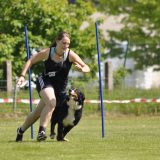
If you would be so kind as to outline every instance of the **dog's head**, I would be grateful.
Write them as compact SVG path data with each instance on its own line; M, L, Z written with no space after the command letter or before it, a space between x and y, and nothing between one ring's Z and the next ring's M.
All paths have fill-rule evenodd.
M69 99L70 99L74 100L77 104L78 105L82 105L83 106L85 98L84 92L83 94L82 91L80 89L76 88L73 88L73 87L69 89Z

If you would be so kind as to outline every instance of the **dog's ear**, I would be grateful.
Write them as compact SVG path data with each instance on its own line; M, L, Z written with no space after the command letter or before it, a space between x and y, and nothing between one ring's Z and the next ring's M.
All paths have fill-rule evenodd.
M82 105L84 104L85 97L83 93L81 91L80 93L80 99L79 104Z
M82 100L84 101L85 100L85 96L83 92L79 90L80 95Z
M85 96L82 92L82 100L84 101L85 100Z
M83 92L79 89L77 89L79 96L80 94L80 98L83 102L85 100L85 96Z

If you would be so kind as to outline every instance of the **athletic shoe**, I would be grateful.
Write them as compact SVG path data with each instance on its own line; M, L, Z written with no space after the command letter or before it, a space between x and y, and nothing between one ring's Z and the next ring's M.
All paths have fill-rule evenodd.
M16 142L22 142L23 137L23 133L20 133L20 127L19 129L18 127L17 132Z
M38 133L37 140L37 141L41 142L39 141L45 141L47 137L44 131L40 131L42 132Z

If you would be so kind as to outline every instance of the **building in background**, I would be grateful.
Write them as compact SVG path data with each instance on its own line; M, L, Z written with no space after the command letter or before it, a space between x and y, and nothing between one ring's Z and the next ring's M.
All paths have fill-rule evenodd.
M160 71L154 71L153 66L151 67L146 68L143 70L136 70L135 67L135 63L134 59L128 58L125 63L125 68L131 70L131 74L126 77L123 81L123 84L126 86L140 88L146 89L155 88L160 88ZM104 20L104 21L100 26L100 27L102 30L104 37L107 39L108 36L106 30L110 30L119 31L123 26L120 22L123 17L124 16L107 16L101 13L96 13L92 16L95 21L96 21L97 18L103 18ZM105 71L104 67L106 62L109 61L111 61L113 70L114 73L119 67L123 67L124 63L124 59L116 58L109 58L102 62L102 70L103 76L105 75Z

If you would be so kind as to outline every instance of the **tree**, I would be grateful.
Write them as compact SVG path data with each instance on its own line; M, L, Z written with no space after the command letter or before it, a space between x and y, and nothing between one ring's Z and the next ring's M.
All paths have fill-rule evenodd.
M159 15L160 7L160 1L154 0L118 0L120 1L114 0L100 0L97 4L100 10L102 10L106 13L110 15L123 15L123 18L121 22L124 26L119 32L112 31L108 31L110 36L110 40L106 43L110 49L111 47L112 55L116 57L119 52L115 52L116 46L115 48L115 44L120 43L123 41L128 41L129 45L128 56L133 57L135 60L137 65L135 66L139 69L142 69L148 66L157 66L154 68L160 70L160 19Z
M96 65L95 60L96 49L95 34L94 23L90 17L91 14L95 11L93 5L89 2L78 0L73 4L68 4L68 0L62 0L60 1L54 0L2 0L0 2L0 13L1 11L0 20L0 62L8 59L12 60L13 66L13 71L14 75L19 75L24 64L26 60L25 38L24 31L24 26L27 25L28 29L29 41L30 51L34 48L38 49L50 46L56 34L61 30L65 30L71 33L71 48L77 52L83 59L89 59L89 64L92 70L91 75L94 76L95 72ZM89 26L82 30L80 28L84 21L88 21ZM38 72L39 67L33 71Z

